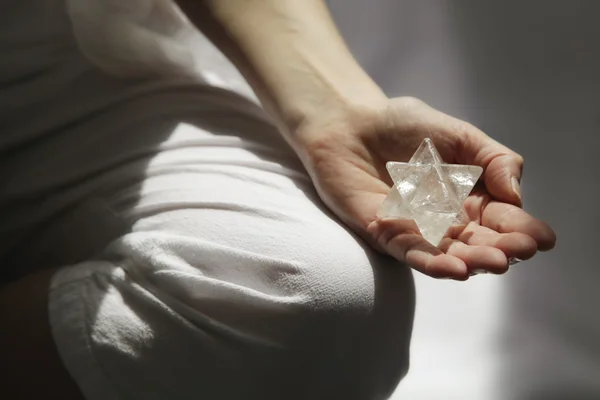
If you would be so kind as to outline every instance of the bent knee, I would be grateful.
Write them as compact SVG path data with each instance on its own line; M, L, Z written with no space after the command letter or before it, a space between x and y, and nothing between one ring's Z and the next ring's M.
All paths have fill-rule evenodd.
M131 377L121 390L131 393L141 390L135 377L160 377L160 383L143 383L158 393L171 383L178 393L209 394L219 389L224 399L250 393L267 398L275 393L286 398L322 398L328 393L335 397L346 391L345 398L386 398L406 372L414 306L414 290L411 274L407 269L392 265L383 257L358 249L342 253L319 249L309 257L277 258L200 240L167 235L133 234L113 246L110 253L114 261L109 268L99 267L84 280L78 279L78 293L82 294L87 314L84 320L92 321L86 341L91 342L97 359L114 366L111 379L119 380L121 375Z
M143 276L158 297L185 319L242 347L261 354L260 358L268 360L267 353L279 361L267 361L266 369L277 368L267 375L304 366L300 375L305 383L312 376L317 382L324 373L333 388L335 379L349 388L348 376L361 376L353 393L368 386L386 387L390 391L407 372L415 296L412 275L409 269L375 253L347 232L337 229L315 233L311 239L306 238L284 257L277 257L199 239L155 234L130 238L122 249L134 262L127 267L131 273ZM169 303L170 298L178 301Z

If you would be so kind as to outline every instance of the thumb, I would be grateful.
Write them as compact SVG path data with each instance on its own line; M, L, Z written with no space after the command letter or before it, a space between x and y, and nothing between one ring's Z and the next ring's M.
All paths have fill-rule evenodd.
M494 199L522 207L522 200L520 186L524 162L523 157L479 131L474 134L471 134L469 139L465 141L463 148L464 153L462 157L484 168L483 179L487 190Z
M520 183L522 174L523 161L522 157L516 154L500 154L492 159L484 170L484 182L489 193L498 200L502 201L522 207L522 199L520 187Z

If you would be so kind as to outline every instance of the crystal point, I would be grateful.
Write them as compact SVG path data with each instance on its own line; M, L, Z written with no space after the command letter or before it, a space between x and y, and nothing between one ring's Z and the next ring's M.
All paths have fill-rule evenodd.
M480 166L444 164L431 139L425 139L416 151L408 163L398 162L388 162L386 166L394 184L379 210L377 216L381 218L393 218L414 220L418 227L423 237L435 246L437 246L450 226L455 222L459 222L465 218L462 208L464 202L472 190L483 171Z

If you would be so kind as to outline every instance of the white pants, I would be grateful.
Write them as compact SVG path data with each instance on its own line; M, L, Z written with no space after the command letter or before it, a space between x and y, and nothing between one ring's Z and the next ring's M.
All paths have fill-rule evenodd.
M387 399L406 372L414 306L414 287L409 268L374 252L335 218L320 201L299 161L256 106L215 90L213 102L180 101L188 110L162 117L150 99L138 102L137 111L120 105L118 130L99 115L76 133L62 132L51 147L62 149L65 159L39 158L37 186L48 187L58 175L71 186L57 187L52 198L29 213L40 215L63 206L59 212L11 253L26 265L71 263L54 276L50 292L50 318L54 337L64 363L88 399ZM129 124L122 119L141 110L146 117ZM180 99L190 94L161 94L161 103L172 104L168 96ZM93 127L102 127L102 138L93 139Z

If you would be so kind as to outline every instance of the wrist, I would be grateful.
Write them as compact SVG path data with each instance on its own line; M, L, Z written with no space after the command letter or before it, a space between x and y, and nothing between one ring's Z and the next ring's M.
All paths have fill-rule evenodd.
M290 144L299 151L304 151L306 141L337 124L341 124L357 110L376 108L387 100L386 96L354 59L337 30L323 0L306 0L296 1L264 0L258 1L236 0L221 1L217 0L199 1L177 0L198 25L236 65L253 88L267 112L271 115Z
M307 112L297 114L294 123L283 127L283 134L310 172L312 164L317 160L323 161L326 157L333 157L337 146L342 141L346 143L350 141L355 142L361 138L359 133L369 131L388 107L389 99L380 91L375 90L360 92L356 91L357 97L333 97L328 104L312 108Z
M310 85L305 84L303 88L282 96L278 99L274 110L275 116L283 126L284 133L293 135L292 140L303 141L305 135L309 135L314 131L336 126L354 115L381 108L389 100L381 89L361 70L353 76L349 74L343 75L315 69L311 71L305 79Z
M388 100L385 95L377 93L370 93L366 91L355 98L335 95L325 100L308 107L301 112L294 113L293 118L286 124L284 133L290 135L291 139L299 146L306 146L317 140L334 135L352 134L354 132L362 130L363 125L373 120L375 115L385 108Z

